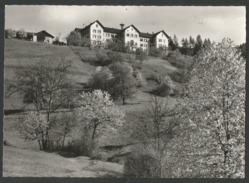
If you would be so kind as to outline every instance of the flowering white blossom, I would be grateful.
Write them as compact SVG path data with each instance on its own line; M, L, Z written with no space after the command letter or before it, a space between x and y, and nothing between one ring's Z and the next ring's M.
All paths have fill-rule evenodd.
M109 94L100 90L94 90L92 93L88 92L83 93L80 95L81 99L80 104L82 105L77 109L76 109L80 120L83 122L83 126L89 129L92 129L92 139L94 140L95 136L105 132L115 133L117 129L118 128L123 124L124 120L124 113L116 106L115 105L111 99Z
M41 140L43 135L45 136L45 132L48 127L48 123L46 117L46 115L35 112L29 112L22 120L21 119L17 125L17 127L20 133L25 139L26 140Z
M184 140L188 142L189 152L200 155L199 168L196 163L192 168L194 173L197 166L199 170L203 169L202 175L209 173L210 176L219 177L244 177L244 170L245 162L244 158L245 154L245 60L236 52L238 52L230 39L224 39L221 43L212 45L208 50L204 50L202 54L198 57L197 61L191 74L192 78L189 85L189 97L185 100L188 112L186 119L187 119L184 127L189 126L191 130L185 133Z

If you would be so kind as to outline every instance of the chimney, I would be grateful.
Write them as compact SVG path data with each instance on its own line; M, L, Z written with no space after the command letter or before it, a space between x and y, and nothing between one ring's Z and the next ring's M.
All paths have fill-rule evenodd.
M85 28L85 24L83 22L83 28Z
M124 28L124 24L122 23L120 24L121 30Z

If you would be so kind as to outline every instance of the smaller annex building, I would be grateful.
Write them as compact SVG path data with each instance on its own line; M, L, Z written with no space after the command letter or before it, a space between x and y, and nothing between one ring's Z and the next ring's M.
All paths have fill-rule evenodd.
M28 32L27 33L27 39L34 42L45 42L51 44L52 44L54 40L54 36L47 32L48 31L43 30L41 31L36 33Z

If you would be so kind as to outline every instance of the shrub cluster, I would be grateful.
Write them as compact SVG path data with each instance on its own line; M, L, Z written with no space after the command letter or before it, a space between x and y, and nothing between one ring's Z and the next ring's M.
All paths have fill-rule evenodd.
M158 177L157 166L157 161L152 155L148 154L139 154L133 153L128 156L127 157L124 167L124 171L125 177L133 177L154 178Z
M193 61L193 57L189 56L185 56L181 54L181 53L177 48L177 50L170 52L167 56L163 57L163 59L168 60L169 63L177 68L178 69L174 71L169 74L169 75L173 81L180 83L185 83L189 81L190 77L190 72L192 68Z
M152 91L153 94L163 97L169 96L174 94L175 88L175 86L172 81L170 77L166 76L166 77L162 79L162 77L159 77L159 83L157 87Z
M150 56L159 57L161 57L163 53L163 49L161 48L151 47L149 52Z

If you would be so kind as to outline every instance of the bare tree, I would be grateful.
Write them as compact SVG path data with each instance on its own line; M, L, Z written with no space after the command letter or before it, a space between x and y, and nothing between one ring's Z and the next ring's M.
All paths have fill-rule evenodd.
M155 96L151 96L148 107L143 110L140 114L133 114L137 120L136 124L133 127L133 132L131 136L143 145L145 150L146 148L155 160L156 164L156 168L153 168L151 174L154 177L163 177L164 175L163 169L164 159L167 149L168 144L173 138L176 133L177 128L179 124L178 115L173 109L175 109L172 104L171 98L163 98ZM138 162L133 162L136 163ZM138 167L140 166L135 166Z
M16 75L15 82L7 87L8 92L7 97L16 92L22 94L23 98L23 102L27 104L33 104L37 112L45 111L47 119L48 127L46 131L46 135L42 142L43 149L48 149L49 133L49 129L51 125L50 120L50 115L67 102L71 99L72 95L69 79L67 77L67 73L71 63L62 60L58 62L50 60L42 60L36 63L24 66L19 66L15 73Z

